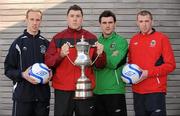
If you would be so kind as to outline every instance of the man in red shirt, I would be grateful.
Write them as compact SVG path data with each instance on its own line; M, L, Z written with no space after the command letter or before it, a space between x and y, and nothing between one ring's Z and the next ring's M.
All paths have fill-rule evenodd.
M82 29L83 15L82 9L77 5L73 5L68 9L67 14L67 21L68 25L67 29L63 30L63 31L56 34L53 38L46 53L45 59L45 63L50 67L55 69L55 71L52 80L52 85L55 90L55 100L54 115L57 116L73 116L73 111L75 111L75 115L82 116L91 116L93 115L94 107L94 100L90 98L91 99L78 100L72 99L74 98L74 94L75 92L77 79L81 76L81 70L79 66L75 66L72 62L74 62L77 56L77 51L75 47L76 43L79 42L82 36L84 37L85 41L92 45L96 44L96 47L92 48L90 48L89 53L90 59L94 60L98 56L99 56L95 63L95 66L100 68L104 66L105 64L105 55L103 52L103 45L98 43L94 44L97 40L96 36L88 31L84 29ZM93 67L86 67L85 71L85 75L90 79L92 86L92 90L95 86L95 79L94 74Z
M148 11L142 10L144 11L140 11L137 15L137 24L140 30L140 32L133 36L130 41L129 50L129 56L128 54L129 63L138 64L136 65L140 66L143 72L141 76L143 78L137 83L132 85L132 87L134 98L134 105L135 115L138 116L166 116L166 108L165 99L167 84L167 75L175 69L176 67L175 59L171 45L167 36L160 32L155 31L155 30L156 29L152 28L153 20L152 14Z

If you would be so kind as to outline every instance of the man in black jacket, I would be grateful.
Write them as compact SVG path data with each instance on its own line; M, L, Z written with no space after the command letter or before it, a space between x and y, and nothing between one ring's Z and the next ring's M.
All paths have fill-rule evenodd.
M44 37L40 35L40 31L39 28L42 18L42 12L39 10L33 9L31 9L27 11L26 16L27 29L24 30L23 34L18 37L12 44L6 57L4 65L5 65L5 75L13 81L13 112L12 116L48 116L49 114L50 88L48 82L48 81L44 84L38 84L34 79L30 78L30 77L28 72L31 66L35 63L44 63L44 55L48 46L49 42L49 41L44 38ZM51 75L49 78L50 79Z

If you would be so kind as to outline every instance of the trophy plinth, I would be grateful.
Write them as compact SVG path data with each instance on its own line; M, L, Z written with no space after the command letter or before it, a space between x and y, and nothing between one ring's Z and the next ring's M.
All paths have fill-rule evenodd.
M84 75L85 76L82 76L77 80L76 87L75 95L75 99L85 99L93 96L91 85L91 81Z
M93 96L92 88L91 85L91 81L86 77L85 72L85 68L86 66L90 66L92 63L90 58L89 57L89 50L90 46L88 42L85 42L83 36L82 37L80 42L77 42L76 48L77 50L77 57L75 61L74 60L74 64L81 67L81 75L79 79L77 80L75 94L75 99L85 99Z

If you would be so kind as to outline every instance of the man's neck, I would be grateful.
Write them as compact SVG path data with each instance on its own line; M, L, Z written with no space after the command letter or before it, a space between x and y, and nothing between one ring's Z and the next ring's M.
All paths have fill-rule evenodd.
M144 35L148 35L152 33L154 31L152 29L147 32L141 33Z
M27 29L27 32L32 35L34 36L38 34L38 31L34 32L30 31Z
M103 32L103 37L106 38L110 37L111 36L113 32L109 34L104 34Z

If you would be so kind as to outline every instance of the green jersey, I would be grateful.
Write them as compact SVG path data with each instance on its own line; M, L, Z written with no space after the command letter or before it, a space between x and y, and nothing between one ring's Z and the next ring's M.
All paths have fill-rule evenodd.
M114 32L109 36L110 37L105 38L101 35L98 40L98 42L104 45L104 51L106 54L106 65L105 67L101 69L95 68L94 69L96 80L96 86L94 90L94 93L97 94L124 94L125 92L125 84L121 79L121 71L124 64L123 61L125 62L126 60L127 52L128 48L128 44L127 40L122 37Z

